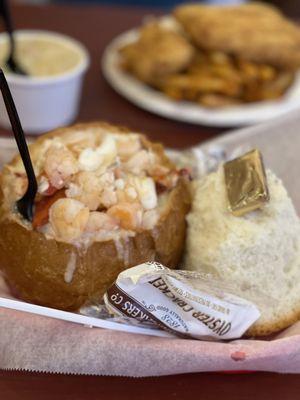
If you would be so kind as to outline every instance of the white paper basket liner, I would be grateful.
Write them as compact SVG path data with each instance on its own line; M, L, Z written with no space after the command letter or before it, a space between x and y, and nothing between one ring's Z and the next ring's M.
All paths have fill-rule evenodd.
M152 376L188 372L234 370L257 370L300 373L300 322L282 332L271 341L257 340L236 340L229 343L218 343L190 340L177 339L162 331L156 331L155 335L160 337L154 337L153 332L144 328L128 326L71 313L34 305L10 298L7 288L0 278L0 369L20 369L77 374L143 376ZM298 213L300 213L300 132L300 117L297 112L262 125L233 132L203 144L198 148L205 153L217 148L222 148L229 154L239 146L256 147L262 151L266 165L271 168L284 182L295 204ZM10 139L0 139L0 164L9 160L16 150L14 142ZM87 326L103 327L107 329L87 329Z

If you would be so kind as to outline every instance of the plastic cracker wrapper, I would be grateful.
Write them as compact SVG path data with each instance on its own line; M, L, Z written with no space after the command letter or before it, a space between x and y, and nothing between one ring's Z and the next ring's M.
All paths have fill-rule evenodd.
M153 324L178 336L185 338L220 340L240 338L259 317L260 313L256 305L242 298L228 292L225 285L210 276L192 272L171 270L156 262L148 262L129 269L121 273L115 283L105 294L104 299L107 308L112 314L128 318L133 318L143 323Z

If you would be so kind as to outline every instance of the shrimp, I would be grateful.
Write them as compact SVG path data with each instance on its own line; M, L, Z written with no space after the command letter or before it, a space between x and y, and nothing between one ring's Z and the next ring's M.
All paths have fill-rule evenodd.
M124 167L126 171L130 172L135 175L139 175L139 176L144 172L148 170L154 162L155 160L154 154L146 150L142 150L132 156L128 161L124 163Z
M57 238L63 241L67 242L71 242L79 238L83 233L85 229L88 222L89 216L89 209L83 204L77 200L64 198L57 201L52 205L49 211L49 221L52 228Z
M44 170L52 186L58 189L62 189L72 176L78 172L78 167L77 162L75 158L71 152L66 148L62 146L53 146L48 149L46 153L45 158Z
M112 217L103 212L91 212L85 229L86 232L93 233L101 231L107 231L109 232L118 228L119 226L118 222Z
M141 150L141 143L139 137L136 135L117 135L117 141L116 141L118 153L122 161L127 160L132 156L137 153Z
M157 196L155 184L152 178L148 177L140 177L132 175L129 175L124 183L124 188L121 187L117 189L118 202L122 202L135 203L139 202L145 210L154 209L157 205Z
M99 142L99 138L93 130L80 130L78 131L73 131L66 135L62 137L62 140L69 150L76 154L77 156L86 148L93 148L97 147L97 139Z
M117 183L121 180L117 180L116 182L118 203L119 202L130 202L128 203L136 202L138 195L137 197L137 192L129 179L128 181L122 180L123 184L123 186Z
M68 189L66 191L66 196L69 198L73 198L79 201L89 208L92 211L97 210L101 202L101 195L104 187L103 183L99 177L92 172L82 171L77 174L69 185Z
M137 203L128 203L124 202L115 205L108 209L107 214L117 220L120 225L123 229L136 231L141 228L142 220L142 207Z
M138 195L139 200L145 210L148 210L153 209L157 207L158 201L155 184L153 179L150 177L134 177L133 179L133 183L135 188Z
M101 175L100 179L103 186L103 190L101 194L101 205L105 207L106 208L108 208L116 204L118 200L116 190L116 183L114 173L111 169L105 173L106 174Z
M132 202L137 199L138 196L137 193L136 189L132 186L127 186L124 191L125 195L128 200L128 201Z
M98 171L98 173L103 173L107 167L117 161L117 149L115 139L108 135L103 138L102 143L96 149L91 148L87 148L83 150L79 156L79 163L81 170L88 171Z
M108 208L117 203L117 197L115 189L115 179L113 171L108 171L100 176L95 172L85 171L81 171L73 178L72 182L70 182L66 191L66 196L69 198L73 198L83 203L92 211L94 211L101 207Z
M109 186L104 188L102 193L101 196L101 205L105 207L106 208L108 208L116 204L118 200L116 191L115 191L114 187L111 187Z

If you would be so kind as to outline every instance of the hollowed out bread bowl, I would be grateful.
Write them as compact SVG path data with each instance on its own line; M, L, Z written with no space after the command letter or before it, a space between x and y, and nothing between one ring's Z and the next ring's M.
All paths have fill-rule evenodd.
M0 266L10 285L22 299L38 304L65 310L76 310L88 300L100 299L122 270L150 260L156 260L171 268L176 267L182 255L185 240L186 226L185 217L190 207L189 183L184 173L178 172L165 154L162 145L152 143L143 135L132 133L127 129L99 122L76 125L56 130L42 136L29 147L38 180L39 190L33 224L23 220L15 208L15 201L24 193L24 170L19 156L3 168L1 177L0 242ZM82 191L90 177L94 178L104 181L100 198L84 198L89 192ZM65 161L57 164L58 171L64 165L64 174L68 171L67 177L61 173L52 176L46 167L49 157L58 157L61 152ZM140 176L135 169L142 157L140 151L149 157L149 166L143 166ZM104 194L110 189L112 202L116 193L118 204L109 204ZM65 215L61 214L63 206L72 205L72 213L68 208ZM110 159L110 150L115 151L116 163ZM136 214L132 218L130 204L132 200ZM100 153L103 165L94 170L99 163L97 157ZM128 144L125 136L132 141L128 149L121 147ZM64 232L61 225L62 220L66 227ZM109 174L106 182L102 176ZM135 199L128 200L130 193ZM73 172L71 163L75 160ZM95 186L90 186L93 194ZM83 231L78 237L78 229ZM131 183L134 190L129 190ZM74 155L73 160L68 151ZM95 165L91 162L95 157Z

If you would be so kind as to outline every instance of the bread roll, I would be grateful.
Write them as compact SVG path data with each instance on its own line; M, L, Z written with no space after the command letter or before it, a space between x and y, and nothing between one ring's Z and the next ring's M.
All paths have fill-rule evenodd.
M224 281L233 284L237 289L239 295L257 304L261 312L261 316L246 334L256 336L267 335L282 329L298 320L300 315L300 223L294 207L282 183L271 171L267 171L267 178L271 200L263 208L240 217L233 216L228 210L223 168L211 174L194 184L195 195L191 212L188 216L188 229L186 259L187 269L208 272L218 275Z

